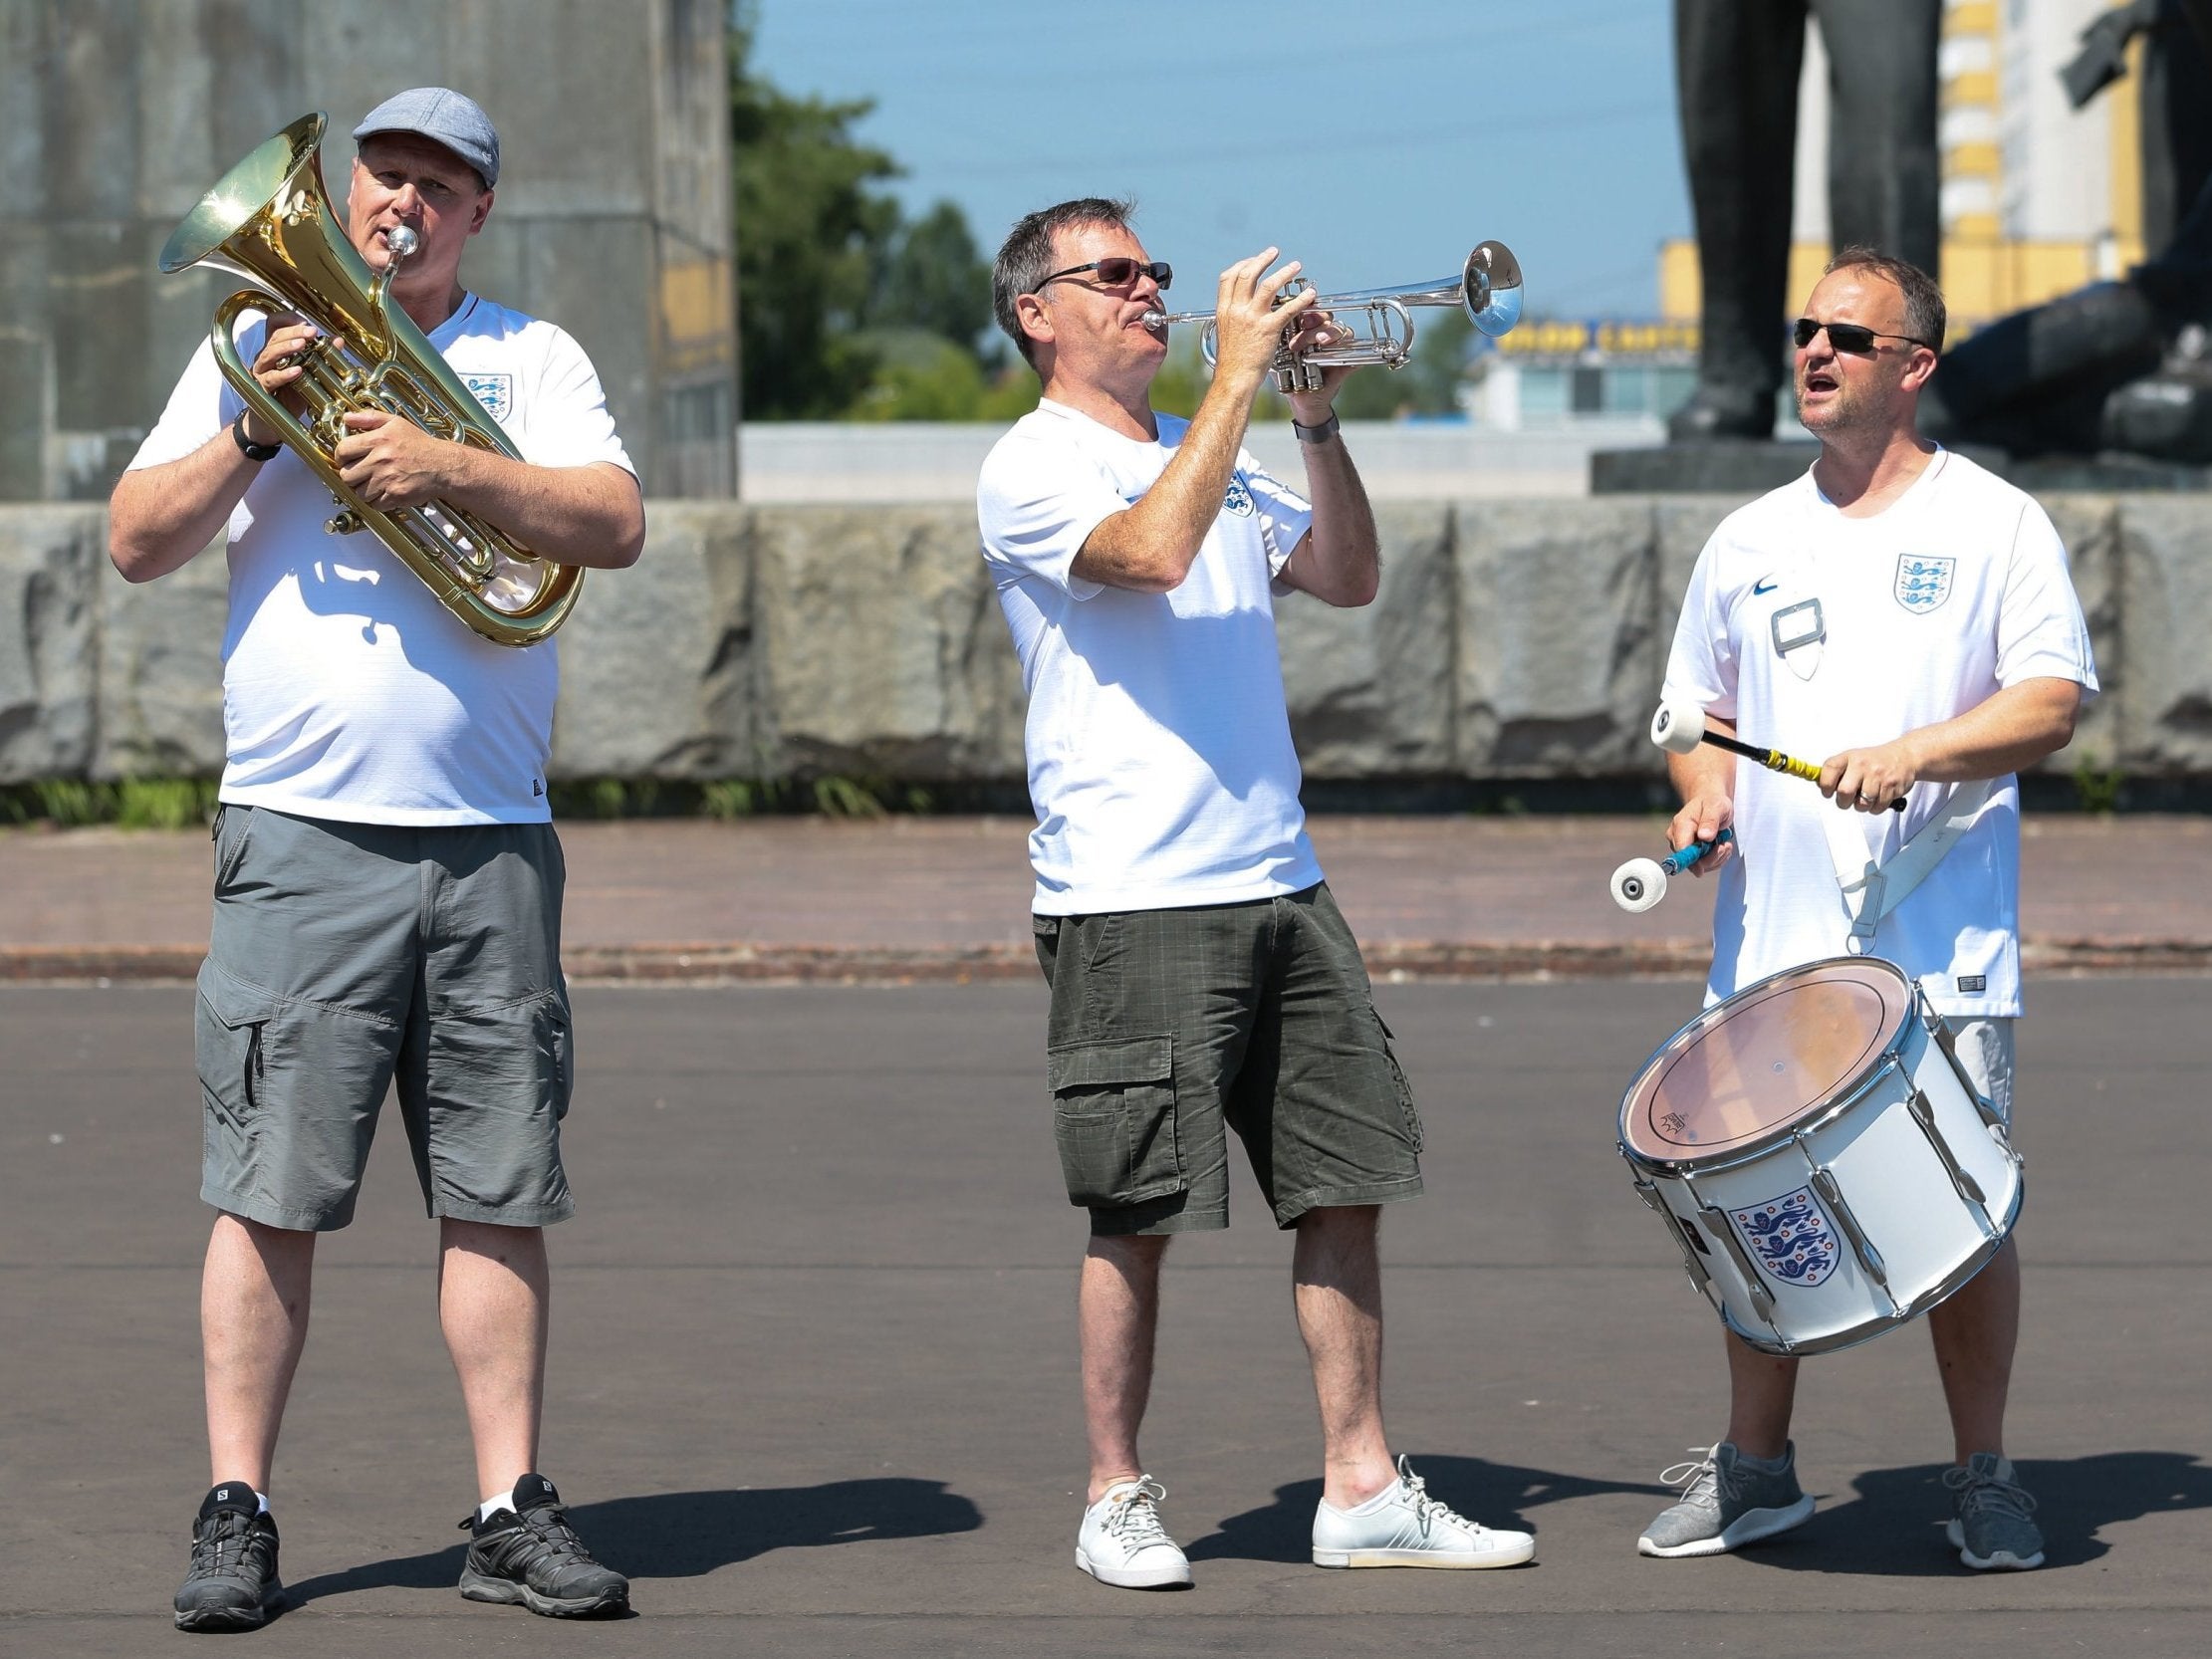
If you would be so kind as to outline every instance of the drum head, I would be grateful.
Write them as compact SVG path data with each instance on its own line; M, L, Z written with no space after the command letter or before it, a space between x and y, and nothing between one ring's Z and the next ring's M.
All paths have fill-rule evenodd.
M1866 1073L1895 1038L1913 1008L1912 982L1894 965L1874 958L1837 958L1773 975L1709 1009L1672 1038L1653 1058L1622 1103L1621 1137L1631 1153L1650 1162L1680 1165L1748 1149L1764 1139L1781 1138L1797 1120L1821 1110Z

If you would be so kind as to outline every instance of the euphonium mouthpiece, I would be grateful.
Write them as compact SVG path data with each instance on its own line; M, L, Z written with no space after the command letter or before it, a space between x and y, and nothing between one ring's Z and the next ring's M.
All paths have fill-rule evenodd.
M385 235L386 247L394 260L402 260L412 257L419 248L419 235L410 227L402 224L391 228Z

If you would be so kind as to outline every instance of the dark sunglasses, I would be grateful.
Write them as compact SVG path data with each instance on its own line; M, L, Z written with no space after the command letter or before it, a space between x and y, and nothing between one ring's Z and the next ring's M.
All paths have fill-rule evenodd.
M1162 292L1171 286L1171 265L1163 261L1140 262L1125 256L1113 256L1056 272L1041 280L1031 292L1036 293L1051 282L1095 271L1102 287L1117 288L1129 285L1140 275L1149 276Z
M1875 349L1874 342L1880 339L1901 340L1920 347L1927 344L1914 337L1878 333L1864 326L1840 323L1823 323L1810 318L1800 318L1794 324L1792 336L1797 349L1806 349L1825 329L1836 352L1853 355L1871 355Z

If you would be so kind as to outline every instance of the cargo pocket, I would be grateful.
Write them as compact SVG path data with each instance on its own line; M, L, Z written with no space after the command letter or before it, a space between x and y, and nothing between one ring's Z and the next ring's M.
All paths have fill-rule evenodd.
M253 814L250 808L226 805L218 805L211 829L211 838L214 844L214 892L219 896L232 885L248 851Z
M208 1111L209 1150L220 1129L243 1146L268 1088L268 1025L284 1004L278 994L232 978L208 961L199 964L199 998L191 1045L199 1066L199 1091Z
M573 1025L565 982L546 995L539 1005L535 1019L537 1047L542 1077L557 1121L566 1117L570 1105L574 1084Z
M1377 1010L1374 1017L1383 1039L1382 1050L1403 1122L1404 1133L1413 1152L1417 1154L1424 1150L1424 1128L1409 1084L1395 1056L1392 1046L1394 1035Z
M1123 1207L1183 1190L1185 1183L1177 1142L1172 1037L1160 1036L1066 1045L1048 1052L1048 1081L1055 1098L1056 1135L1070 1200L1075 1205L1098 1208Z

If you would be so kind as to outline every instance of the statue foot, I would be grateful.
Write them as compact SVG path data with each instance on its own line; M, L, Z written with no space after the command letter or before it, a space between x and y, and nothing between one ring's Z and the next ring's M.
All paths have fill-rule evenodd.
M2110 393L2104 403L2101 435L2105 449L2161 460L2201 464L2212 462L2212 346L2203 327L2191 324L2182 330L2178 341L2155 372L2133 380Z

